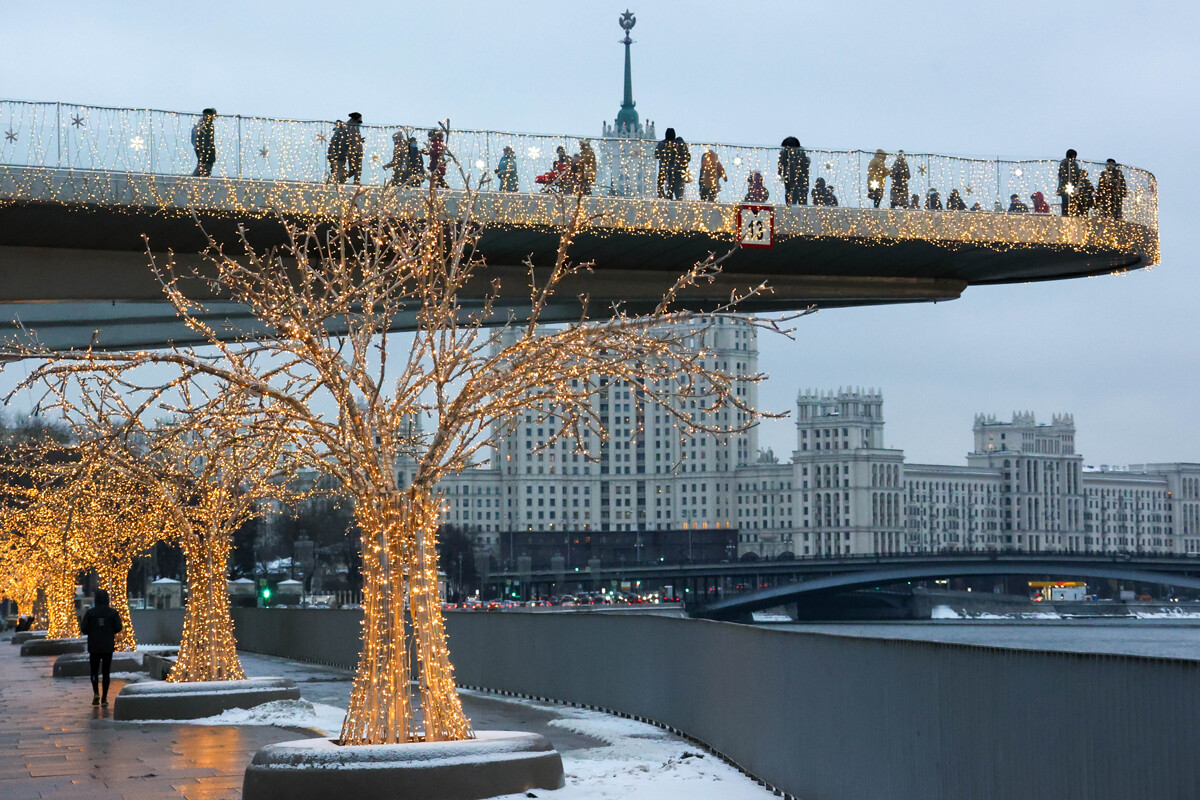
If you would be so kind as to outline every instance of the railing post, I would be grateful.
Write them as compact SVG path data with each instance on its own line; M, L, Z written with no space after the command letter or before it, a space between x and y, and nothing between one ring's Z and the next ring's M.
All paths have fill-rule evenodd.
M237 116L237 151L236 170L238 179L242 179L242 117L239 113Z
M57 167L61 169L62 163L62 137L63 131L61 119L61 102L56 102L56 123Z

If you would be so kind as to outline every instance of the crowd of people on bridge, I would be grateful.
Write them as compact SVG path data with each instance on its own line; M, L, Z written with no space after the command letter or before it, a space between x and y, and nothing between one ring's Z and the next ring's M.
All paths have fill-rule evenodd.
M887 197L889 209L963 212L984 210L979 201L969 206L962 192L971 193L973 187L951 188L943 204L941 192L931 185L923 197L910 191L911 172L904 151L898 151L888 164L889 154L881 149L876 150L866 168L866 196L874 208L880 208ZM1128 191L1125 177L1115 160L1110 158L1094 183L1071 148L1058 166L1056 193L1062 216L1122 218L1124 201ZM448 128L429 130L423 148L414 137L400 130L393 135L393 157L381 167L393 170L388 186L415 187L427 182L446 188ZM836 187L817 176L810 186L811 158L795 136L787 136L781 144L776 168L786 206L839 206ZM598 173L597 157L589 139L580 139L578 152L570 155L564 146L557 147L552 167L533 180L544 191L591 195ZM355 112L336 122L327 145L328 183L360 185L363 174L362 114ZM654 146L653 157L658 163L657 198L683 201L689 183L693 182L691 149L673 128L667 128L663 139ZM195 177L210 177L216 158L216 109L206 108L192 130L192 142L196 155ZM701 156L697 183L700 201L715 202L729 176L716 151L709 146ZM1026 202L1017 194L1011 195L1006 209L997 197L992 212L1051 214L1051 207L1042 191L1034 191ZM516 152L506 145L494 173L498 191L520 192ZM742 203L769 203L770 193L762 171L750 171Z

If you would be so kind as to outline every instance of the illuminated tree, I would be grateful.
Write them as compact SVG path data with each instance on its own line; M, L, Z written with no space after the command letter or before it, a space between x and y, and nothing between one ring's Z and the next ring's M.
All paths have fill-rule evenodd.
M159 541L175 540L175 522L168 507L158 495L106 465L102 448L96 448L96 442L86 440L80 443L81 461L64 489L71 499L73 513L72 527L77 547L85 564L97 573L100 587L108 592L111 607L119 613L123 626L116 638L116 651L136 650L136 636L128 604L128 577L136 557Z
M260 515L264 502L286 495L285 479L292 469L284 432L269 424L262 398L244 391L207 392L192 383L173 384L174 393L138 383L136 371L126 371L111 361L96 365L73 363L74 369L55 370L45 375L60 410L79 436L85 477L80 483L89 499L80 512L98 526L87 539L96 569L113 581L127 577L133 556L157 540L177 540L184 552L188 599L179 654L168 678L177 682L245 679L237 653L226 581L233 534L244 523ZM109 548L123 551L104 558L98 554ZM167 421L154 421L154 414L172 413ZM126 508L114 507L124 496Z
M448 209L445 196L432 186L420 210L402 209L387 192L347 195L334 218L304 222L284 218L287 243L268 251L256 251L243 233L234 255L211 237L203 266L154 261L153 267L178 315L213 347L211 354L179 349L123 355L90 351L65 354L37 372L42 378L96 368L115 375L147 365L173 365L179 376L162 391L205 380L258 396L270 405L271 425L288 433L302 459L327 471L352 499L362 536L364 588L363 649L340 739L343 744L452 740L472 736L454 685L437 591L436 538L443 504L436 487L444 476L481 460L508 426L527 413L556 431L549 444L569 437L586 456L609 434L598 412L598 399L610 382L622 382L676 423L682 435L737 432L754 423L758 413L746 405L740 383L758 382L762 375L740 376L712 357L702 344L713 319L675 310L678 295L719 273L721 259L711 258L679 274L651 315L634 318L618 306L593 317L587 298L566 290L579 305L574 323L554 328L541 324L560 288L590 271L567 257L572 240L592 222L581 215L582 202L563 201L559 244L553 262L527 269L520 320L499 309L501 296L510 304L515 293L494 279L483 303L468 306L459 298L468 283L487 281L486 266L474 248L486 219L477 218L477 193L459 193L456 213ZM254 310L263 328L255 337L238 338L207 323L205 301L188 295L185 287L199 285ZM397 351L388 332L402 314L415 321L416 332ZM417 723L409 691L411 654L416 655L421 723ZM413 467L404 484L397 477L401 458ZM777 324L748 319L747 323L777 329ZM715 311L730 312L737 297Z

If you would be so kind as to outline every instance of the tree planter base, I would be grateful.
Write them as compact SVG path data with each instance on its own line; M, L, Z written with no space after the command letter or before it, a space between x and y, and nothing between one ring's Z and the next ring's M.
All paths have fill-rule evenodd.
M86 651L87 642L86 638L77 638L55 639L35 638L22 643L20 652L20 656L45 656L78 653L82 653Z
M150 720L193 719L216 715L233 708L251 708L271 701L300 699L300 693L294 682L288 679L264 677L244 680L182 683L152 682L126 685L117 696L113 709L113 717L117 720Z
M33 639L44 639L48 633L43 630L36 631L22 631L14 633L11 642L14 645L20 645Z
M557 789L565 785L561 757L546 738L537 734L509 731L480 731L473 740L448 742L342 747L327 739L300 740L272 745L257 752L245 773L242 800L314 800L338 797L385 798L389 800L475 800L537 789Z
M53 665L53 677L77 677L90 675L90 656L86 653L73 653L60 656ZM140 672L144 668L142 654L137 652L118 652L113 654L111 672Z

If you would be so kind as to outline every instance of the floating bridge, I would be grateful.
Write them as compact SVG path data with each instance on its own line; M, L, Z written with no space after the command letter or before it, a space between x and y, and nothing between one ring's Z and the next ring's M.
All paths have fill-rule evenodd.
M617 302L633 313L650 309L678 273L711 254L733 251L716 283L688 291L681 304L702 311L728 300L731 292L768 282L772 290L742 306L753 312L955 299L969 286L1090 276L1147 267L1158 261L1157 186L1152 173L1122 166L1129 188L1122 219L1003 213L1009 195L1055 197L1057 159L1014 161L908 153L911 194L957 189L974 212L876 208L867 197L867 152L809 150L811 180L821 177L835 187L841 206L773 206L773 247L739 248L737 214L749 175L762 173L772 202L784 196L775 172L779 149L689 142L693 174L709 149L720 159L730 178L715 202L700 202L693 182L680 202L658 198L653 142L639 139L592 139L598 162L596 180L581 206L591 225L576 241L571 256L594 265L559 291L564 303L551 309L548 319L569 320L578 317L577 294L589 294L593 310ZM331 215L357 187L329 183L326 150L334 123L245 117L217 117L216 160L211 177L191 177L195 162L190 137L195 114L48 103L0 102L0 336L11 345L32 330L45 346L60 349L89 345L117 349L192 343L195 336L179 323L148 268L147 250L195 259L206 243L201 228L223 242L232 242L242 224L256 248L283 243L281 218L318 219ZM575 197L543 188L534 178L550 170L557 148L576 154L583 138L448 129L448 145L462 171L450 168L443 196L452 215L482 182L475 209L488 269L467 309L499 278L501 311L519 315L528 300L525 263L550 264ZM422 215L426 189L389 186L394 135L426 140L426 127L364 126L363 202L387 202L402 215ZM253 333L257 324L246 309L216 298L207 303L207 319L223 329ZM519 191L499 192L493 173L505 148L513 148ZM414 315L400 314L394 329L412 328ZM1081 162L1095 181L1104 164Z

